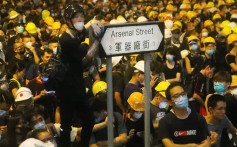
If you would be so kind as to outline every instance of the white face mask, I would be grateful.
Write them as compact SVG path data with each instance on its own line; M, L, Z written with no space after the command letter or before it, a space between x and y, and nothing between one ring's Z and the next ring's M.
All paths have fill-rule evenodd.
M202 35L203 37L207 37L208 36L208 32L203 32Z
M46 147L57 147L56 143L55 142L47 141L45 144Z
M56 55L57 53L57 47L53 48L53 54Z
M32 46L32 42L28 42L25 44L27 48L31 48Z
M138 119L140 119L142 117L143 113L141 112L134 112L133 114L133 118Z
M72 25L74 26L76 30L80 31L83 30L84 26L84 22L77 22L74 24Z
M168 104L166 101L162 101L159 105L159 108L162 109L166 109L166 108Z

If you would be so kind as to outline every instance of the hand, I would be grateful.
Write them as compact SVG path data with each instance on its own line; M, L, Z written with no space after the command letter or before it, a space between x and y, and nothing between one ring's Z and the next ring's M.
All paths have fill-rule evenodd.
M211 131L210 134L210 140L211 144L215 144L217 141L218 137L218 133L217 133L213 131Z
M144 131L140 131L142 132L137 132L136 135L141 138L144 138Z
M40 96L45 96L47 92L45 89L44 90L40 92Z
M135 129L131 129L129 132L128 137L130 140L135 134Z
M104 26L100 24L96 23L95 23L91 25L95 36L95 38L101 39L102 37L103 32L104 28Z
M155 76L151 78L150 83L151 88L154 86L159 79L159 77Z

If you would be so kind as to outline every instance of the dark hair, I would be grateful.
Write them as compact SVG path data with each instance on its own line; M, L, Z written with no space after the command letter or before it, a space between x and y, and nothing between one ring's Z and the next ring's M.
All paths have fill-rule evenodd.
M93 112L101 112L103 110L107 110L107 103L106 102L99 99L95 98L92 103L91 106Z
M177 62L177 52L176 51L173 47L169 46L167 49L166 55L167 54L169 54L174 56L174 61Z
M232 81L232 79L231 74L226 71L220 71L216 73L213 78L213 81L226 82L231 83Z
M175 87L178 86L182 87L184 90L184 85L183 87L182 83L178 82L174 82L170 84L165 93L166 94L166 98L169 100L171 100L170 90Z
M51 49L47 48L45 48L45 49L41 51L41 57L44 56L44 55L46 52L50 54L53 54L53 51Z
M58 43L58 38L56 37L54 37L49 40L49 44L52 43Z
M207 102L207 106L209 110L209 107L214 108L218 105L217 104L219 101L226 102L225 98L224 97L224 96L218 94L214 94L210 96Z
M205 60L207 61L204 61L201 67L203 67L200 69L204 69L208 66L211 68L215 67L215 63L214 65L213 61L209 60Z
M8 72L8 79L11 79L16 72L18 71L19 72L24 70L25 68L26 70L26 66L22 63L18 62L14 64L13 64L10 68Z

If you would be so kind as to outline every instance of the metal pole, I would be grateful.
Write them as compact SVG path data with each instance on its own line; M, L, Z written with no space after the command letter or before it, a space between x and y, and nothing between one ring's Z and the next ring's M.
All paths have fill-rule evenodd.
M106 67L107 71L106 70L107 84L108 84L107 89L107 103L108 119L108 146L110 147L114 147L114 143L113 139L114 141L113 126L113 93L112 76L112 57L107 57L107 63Z
M151 98L150 91L151 93L150 88L151 90L150 85L150 55L151 54L147 53L144 55L145 63L145 93L144 91L145 97L145 147L150 147L150 101L151 99L150 96Z

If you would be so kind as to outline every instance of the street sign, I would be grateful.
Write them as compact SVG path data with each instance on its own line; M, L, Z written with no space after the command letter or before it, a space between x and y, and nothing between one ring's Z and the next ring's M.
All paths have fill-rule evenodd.
M104 32L104 34L101 40L101 44L105 53L106 56L116 56L120 55L137 53L152 52L158 51L159 48L164 48L164 23L162 22L145 22L143 23L130 23L111 25L105 25Z

